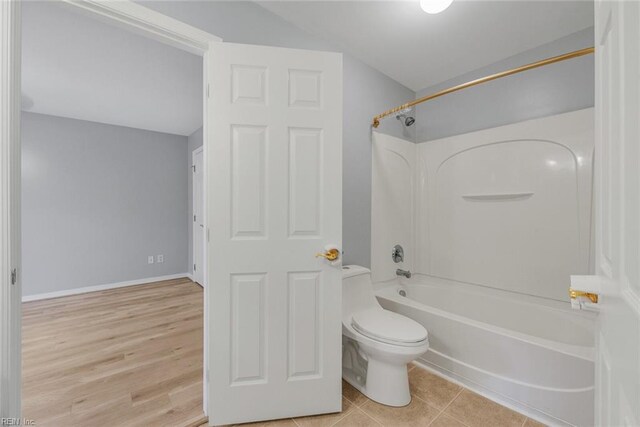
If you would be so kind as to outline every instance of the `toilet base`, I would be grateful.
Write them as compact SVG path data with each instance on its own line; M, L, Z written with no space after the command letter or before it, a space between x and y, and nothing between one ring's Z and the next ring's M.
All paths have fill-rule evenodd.
M408 405L411 401L407 369L407 364L414 360L420 354L426 351L426 346L419 354L406 355L390 354L385 352L375 351L353 340L343 336L343 379L373 401L389 406L400 407Z
M361 377L354 375L352 371L343 369L343 379L363 394L373 401L389 406L400 407L408 405L411 401L406 365L401 367L383 366L376 366L375 362L373 371L367 371L366 387L362 382Z
M382 361L370 359L368 365L366 385L365 389L367 397L377 402L390 406L399 407L408 405L411 401L407 370L407 364L398 365L386 363Z

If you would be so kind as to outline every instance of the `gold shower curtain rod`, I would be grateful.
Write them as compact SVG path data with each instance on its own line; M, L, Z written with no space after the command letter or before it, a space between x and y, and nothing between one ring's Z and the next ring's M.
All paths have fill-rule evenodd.
M374 117L372 124L374 128L378 127L381 119L385 117L406 109L410 108L422 103L442 96L454 92L490 81L540 67L593 53L595 51L594 47L590 47L549 58L487 76L454 86L443 90L417 99L386 111Z

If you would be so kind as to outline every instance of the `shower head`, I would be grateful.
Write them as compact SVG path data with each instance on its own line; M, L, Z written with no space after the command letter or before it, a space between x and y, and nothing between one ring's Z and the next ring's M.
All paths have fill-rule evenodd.
M412 126L415 122L415 118L404 113L403 113L396 115L396 120L401 120L404 126L408 127Z

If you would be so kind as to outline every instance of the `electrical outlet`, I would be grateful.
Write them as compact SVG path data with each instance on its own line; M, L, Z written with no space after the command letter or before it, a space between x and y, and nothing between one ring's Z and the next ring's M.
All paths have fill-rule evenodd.
M148 264L154 264L154 256L148 256Z
M156 258L157 262L158 263L163 263L164 261L164 257L161 253L159 256L158 254Z

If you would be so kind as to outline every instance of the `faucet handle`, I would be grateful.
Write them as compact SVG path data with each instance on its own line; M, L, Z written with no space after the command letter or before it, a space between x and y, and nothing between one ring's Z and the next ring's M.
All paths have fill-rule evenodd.
M398 244L396 244L392 249L392 254L391 252L392 259L394 263L398 263L403 261L404 259L404 251L402 246Z

